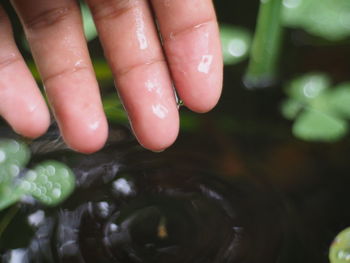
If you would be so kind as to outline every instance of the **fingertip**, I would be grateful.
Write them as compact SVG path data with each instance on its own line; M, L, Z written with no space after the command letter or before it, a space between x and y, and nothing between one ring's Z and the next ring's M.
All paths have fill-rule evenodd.
M192 96L190 97L184 96L183 102L186 107L195 112L200 113L205 113L210 111L211 110L218 104L220 97L221 92L213 91L215 92L209 92L204 94L200 92L196 94L192 94Z
M187 83L182 83L181 91L180 96L185 106L191 110L198 113L205 113L213 109L218 103L221 95L222 89L222 74L216 72L208 79L197 79L197 82L193 82L189 79Z
M18 116L18 118L10 118L9 123L13 128L15 132L25 137L34 139L44 134L47 130L50 124L50 115L48 110L45 104L43 104L31 110L26 113L22 117Z
M155 122L149 121L141 121L140 123L136 123L136 125L132 125L133 131L136 138L141 145L145 148L154 152L161 152L171 146L175 141L178 135L179 131L179 118L178 114L175 115L168 119L170 120L165 122L153 121Z
M105 118L101 118L100 120L92 122L87 122L82 124L70 125L61 126L62 135L67 145L72 149L78 152L86 154L91 154L101 149L105 144L107 140L108 134L108 126L107 122Z

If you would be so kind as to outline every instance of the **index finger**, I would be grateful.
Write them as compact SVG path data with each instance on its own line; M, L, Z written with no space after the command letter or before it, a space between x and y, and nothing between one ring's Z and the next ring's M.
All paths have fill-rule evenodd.
M214 7L211 0L151 0L154 9L158 20L163 42L164 48L177 92L186 106L195 111L200 112L206 112L215 106L219 99L221 92L223 66L219 33Z

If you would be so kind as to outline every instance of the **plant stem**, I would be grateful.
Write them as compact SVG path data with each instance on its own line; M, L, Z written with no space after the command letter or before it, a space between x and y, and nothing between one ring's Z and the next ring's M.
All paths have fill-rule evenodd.
M282 8L282 0L260 0L260 6L255 34L252 47L248 69L244 78L244 82L248 88L252 88L265 87L270 85L275 81L276 75L276 68L281 46L282 32L281 12Z

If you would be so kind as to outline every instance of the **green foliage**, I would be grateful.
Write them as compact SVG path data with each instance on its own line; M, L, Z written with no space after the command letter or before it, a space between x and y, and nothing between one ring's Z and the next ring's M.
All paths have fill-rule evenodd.
M27 172L22 182L21 183L20 188L30 194L42 203L46 205L53 206L65 200L71 193L74 189L75 183L75 178L72 171L68 167L62 163L55 161L46 161L39 164L34 169Z
M97 32L94 21L89 8L88 7L85 3L81 3L81 11L83 23L84 33L87 41L90 41L96 38L97 36Z
M340 232L335 239L332 244L330 248L329 254L329 258L331 263L345 263L350 262L350 228L346 228L346 229Z
M25 166L29 162L30 154L29 150L24 143L21 143L14 140L1 140L0 143L0 210L17 201L24 193L24 192L20 190L16 181L18 179L20 172Z
M252 39L252 34L246 29L226 24L222 24L220 27L220 31L222 47L224 63L226 65L231 65L236 64L247 58L250 50Z
M347 131L348 127L346 121L342 119L323 112L312 109L309 109L304 111L296 120L293 126L293 133L298 137L305 140L310 141L326 141L330 142L335 141L339 139L344 136Z
M73 191L75 184L75 179L72 171L65 165L56 161L47 161L40 164L32 170L28 170L24 169L30 158L30 152L27 146L23 143L14 140L4 139L0 141L0 210L1 210L17 202L25 195L31 195L46 205L55 205L67 198L69 194Z
M128 117L125 111L121 102L116 93L113 93L103 98L103 105L106 116L109 122L114 123L124 123L124 124L128 123Z
M350 96L350 83L343 83L331 89L331 80L326 74L320 73L310 73L293 80L286 86L286 92L289 97L282 105L281 111L284 117L291 120L295 119L292 130L294 135L299 138L309 141L319 141L332 142L340 139L345 135L348 130L348 124L346 120L350 118L350 108L349 104Z
M283 21L286 26L297 28L302 28L311 34L322 37L331 41L340 40L350 36L350 1L346 0L283 0Z

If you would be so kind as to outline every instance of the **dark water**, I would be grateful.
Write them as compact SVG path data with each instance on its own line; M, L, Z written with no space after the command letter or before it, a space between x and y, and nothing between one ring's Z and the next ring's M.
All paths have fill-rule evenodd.
M350 214L347 208L349 177L347 172L349 151L345 142L334 145L315 145L302 143L288 137L283 139L265 135L231 138L219 133L211 132L212 137L208 142L207 135L197 136L182 136L176 146L163 153L151 153L140 148L125 128L117 127L112 130L109 143L103 151L89 156L82 155L69 151L56 138L57 134L55 130L31 145L34 154L31 165L44 159L55 159L67 163L74 171L77 177L77 191L59 207L48 209L33 201L22 205L0 240L1 262L87 262L195 262L244 262L248 263L269 262L327 262L328 248L335 234L350 223ZM24 255L21 261L12 261L16 254Z

